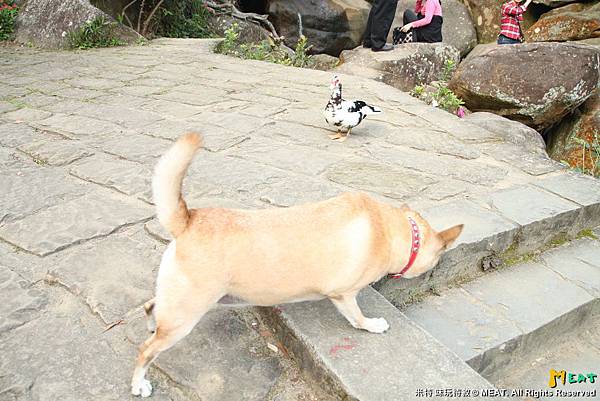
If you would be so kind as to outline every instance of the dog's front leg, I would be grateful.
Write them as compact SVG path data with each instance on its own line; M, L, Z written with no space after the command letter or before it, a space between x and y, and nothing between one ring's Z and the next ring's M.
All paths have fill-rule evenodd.
M384 318L368 318L363 315L356 301L356 293L352 293L334 297L329 297L338 310L350 323L353 327L366 330L373 333L384 333L390 326Z

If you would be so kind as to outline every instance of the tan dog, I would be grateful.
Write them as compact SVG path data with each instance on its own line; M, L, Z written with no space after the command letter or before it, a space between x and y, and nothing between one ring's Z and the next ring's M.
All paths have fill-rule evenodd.
M367 318L362 314L355 297L361 289L388 274L401 272L411 258L414 262L404 277L413 278L431 269L444 251L462 232L462 224L438 233L418 214L407 207L397 208L380 203L361 193L345 194L325 201L282 209L254 210L239 210L211 208L189 210L181 196L181 183L195 152L202 145L199 134L190 133L181 137L158 163L153 181L154 198L159 221L174 237L163 255L157 281L156 298L145 305L146 313L153 316L155 332L141 347L132 381L132 394L145 397L151 395L152 387L145 377L146 370L159 353L169 348L189 333L202 316L225 295L235 296L251 304L264 306L293 302L329 298L352 326L375 333L383 333L390 325L382 318ZM420 248L414 259L412 247L414 236L409 217L415 222L420 232Z

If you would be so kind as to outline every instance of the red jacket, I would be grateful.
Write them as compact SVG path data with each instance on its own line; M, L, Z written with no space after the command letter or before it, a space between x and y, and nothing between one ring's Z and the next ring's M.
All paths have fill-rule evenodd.
M518 40L522 40L519 21L523 21L523 14L526 10L526 8L522 6L518 5L511 1L503 4L501 10L502 15L501 20L501 29L500 34L512 39Z

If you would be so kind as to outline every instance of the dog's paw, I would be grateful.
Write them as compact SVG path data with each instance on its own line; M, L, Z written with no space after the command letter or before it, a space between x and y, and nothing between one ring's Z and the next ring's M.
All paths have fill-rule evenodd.
M382 333L389 329L389 325L385 319L383 318L366 318L364 322L363 329L364 329L372 333Z
M136 396L140 395L142 397L149 397L152 393L152 386L151 384L148 380L144 379L142 381L137 384L132 385L132 394Z

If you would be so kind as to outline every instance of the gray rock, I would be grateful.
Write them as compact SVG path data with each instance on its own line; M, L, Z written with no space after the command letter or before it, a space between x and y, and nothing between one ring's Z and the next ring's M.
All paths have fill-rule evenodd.
M88 21L101 16L110 21L115 21L106 14L90 4L89 0L72 0L64 1L59 4L51 0L31 0L20 10L16 23L16 40L21 43L32 43L40 47L59 48L68 47L67 33L80 28ZM122 25L115 25L114 32L116 37L132 42L139 37L137 33Z
M575 3L563 7L557 8L543 14L538 21L525 32L525 38L531 42L565 41L580 40L596 37L596 33L600 28L600 6L596 5L587 6L581 3Z
M538 130L549 127L583 103L590 96L596 88L600 74L600 53L594 47L567 43L532 43L518 46L497 46L460 64L449 85L456 95L464 100L468 109L474 111L489 111L523 123ZM544 66L544 73L540 73L540 66ZM518 65L518 73L514 72ZM563 63L568 59L570 63Z
M365 0L322 1L317 4L296 0L275 0L269 2L268 12L279 34L286 38L286 44L293 48L298 40L300 26L302 26L302 32L313 46L313 51L317 53L325 53L337 57L342 50L354 48L360 44L367 22L370 6ZM301 22L298 20L301 15Z
M545 153L545 144L541 135L533 129L525 125L520 123L489 112L475 112L465 116L464 120L482 127L496 134L507 142L509 142L519 147L527 149L527 151L538 154Z
M427 84L440 79L446 61L452 61L456 63L460 60L460 55L458 50L452 46L438 43L411 43L397 46L393 51L383 52L373 52L369 49L360 47L353 50L344 51L340 56L341 64L334 70L346 73L376 79L404 91L410 91L417 85Z
M312 63L310 67L316 69L326 71L330 70L336 67L339 63L339 58L331 56L327 54L316 54L311 57Z

